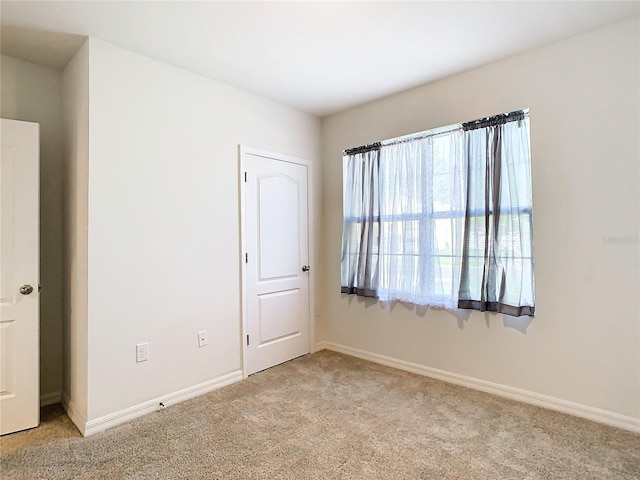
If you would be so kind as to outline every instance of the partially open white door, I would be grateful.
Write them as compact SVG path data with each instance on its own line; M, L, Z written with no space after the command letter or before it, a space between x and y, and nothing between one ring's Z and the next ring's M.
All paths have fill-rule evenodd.
M1 140L0 173L0 377L0 435L35 427L39 422L39 211L39 124L2 119L0 133Z
M304 161L280 155L266 153L243 148L241 153L242 183L243 267L244 372L248 375L310 352L309 334L310 330L308 205L308 165Z

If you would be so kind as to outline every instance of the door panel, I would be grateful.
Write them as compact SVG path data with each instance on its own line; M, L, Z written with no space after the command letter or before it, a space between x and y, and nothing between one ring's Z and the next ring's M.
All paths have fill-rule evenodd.
M39 295L38 291L39 275L39 128L38 124L1 119L0 187L0 435L37 426L39 422ZM20 287L29 285L33 290L20 293Z
M300 289L289 289L284 291L264 294L258 296L259 308L258 314L259 318L259 329L258 348L262 347L272 342L287 339L300 333L298 318L300 317L301 294Z
M305 354L309 352L309 274L302 271L302 266L307 264L309 257L308 232L307 165L278 155L243 150L241 160L246 180L243 184L242 202L244 247L246 256L243 271L245 354L245 374L251 374Z
M296 179L283 175L276 175L265 174L257 177L258 196L259 252L260 270L259 275L260 281L277 278L290 277L297 278L299 267L299 244L300 218L298 201L299 197L299 186Z

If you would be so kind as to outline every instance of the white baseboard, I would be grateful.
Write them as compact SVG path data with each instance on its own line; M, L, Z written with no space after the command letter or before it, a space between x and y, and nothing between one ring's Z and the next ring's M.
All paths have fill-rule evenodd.
M315 344L315 346L314 353L325 349L331 350L330 346L332 345L332 342L324 341L320 341Z
M69 399L68 395L63 393L61 401L62 405L68 416L72 421L84 437L85 434L86 420L83 415L80 414L75 406L75 404Z
M242 370L237 370L230 373L188 388L168 394L160 396L156 398L90 421L85 421L73 408L66 397L63 398L63 405L67 411L67 414L85 437L89 436L104 430L142 416L160 409L160 401L167 407L204 394L237 382L243 379Z
M40 395L40 407L44 407L49 405L53 405L61 402L62 395L63 394L59 391L49 393Z
M640 432L640 419L541 394L521 389L461 375L361 350L332 342L324 341L316 343L316 351L327 349L391 367L473 389L534 405L565 413L634 432Z

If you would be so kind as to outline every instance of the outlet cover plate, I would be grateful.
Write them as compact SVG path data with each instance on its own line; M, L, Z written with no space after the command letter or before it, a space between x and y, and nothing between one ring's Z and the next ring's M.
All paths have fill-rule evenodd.
M208 343L208 335L207 331L200 331L202 332L198 332L198 343L199 347L203 347L207 345Z
M137 363L147 361L149 360L149 344L147 343L139 343L141 344L136 344L136 361Z

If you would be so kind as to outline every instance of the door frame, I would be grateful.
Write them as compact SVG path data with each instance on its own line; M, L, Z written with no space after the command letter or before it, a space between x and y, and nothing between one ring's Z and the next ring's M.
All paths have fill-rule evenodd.
M242 357L242 368L243 378L247 378L247 346L245 340L248 331L247 318L247 304L246 283L247 277L245 257L247 240L246 215L246 184L244 180L245 166L245 159L247 155L257 156L279 161L307 166L307 225L308 251L311 267L309 274L309 353L315 353L315 267L314 263L315 257L313 227L315 223L314 219L313 182L312 162L296 157L257 149L239 144L238 152L239 156L238 169L240 216L240 244L239 261L241 269L240 281L241 285L241 333L240 338Z

